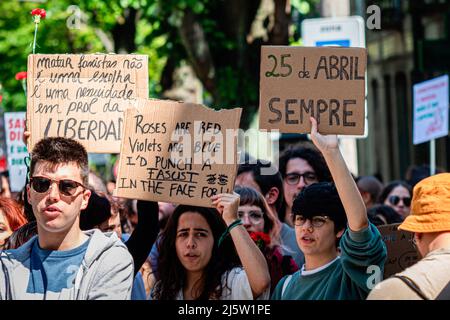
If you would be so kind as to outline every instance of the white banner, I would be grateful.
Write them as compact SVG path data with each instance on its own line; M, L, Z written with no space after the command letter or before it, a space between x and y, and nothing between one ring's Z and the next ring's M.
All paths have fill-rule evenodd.
M25 185L25 181L27 170L24 159L28 154L27 149L23 141L23 134L25 127L26 112L8 112L4 114L7 152L8 166L10 182L10 187L12 192L20 192Z
M414 98L413 133L413 143L417 144L425 142L448 135L449 130L448 125L449 95L449 78L447 74L436 78L419 83L413 86Z

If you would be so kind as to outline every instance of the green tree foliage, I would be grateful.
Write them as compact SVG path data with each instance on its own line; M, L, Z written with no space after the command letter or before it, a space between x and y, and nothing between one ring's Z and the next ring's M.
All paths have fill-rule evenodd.
M286 0L273 0L272 15L259 22L266 36L249 38L260 10L261 0L80 0L75 3L81 11L75 11L72 0L53 0L42 3L37 3L15 0L0 1L0 83L2 87L0 94L4 95L3 106L6 110L25 110L26 100L20 84L14 77L17 72L26 70L27 57L31 52L34 25L29 12L36 7L46 8L48 17L39 25L37 53L91 53L96 52L137 53L149 55L150 96L157 97L172 85L172 73L185 60L191 65L206 90L205 102L215 108L244 107L242 127L247 127L258 106L260 46L266 44L286 45L290 42L298 41L298 23L292 21L292 13L303 18L316 15L317 0L291 0L291 10L286 10Z

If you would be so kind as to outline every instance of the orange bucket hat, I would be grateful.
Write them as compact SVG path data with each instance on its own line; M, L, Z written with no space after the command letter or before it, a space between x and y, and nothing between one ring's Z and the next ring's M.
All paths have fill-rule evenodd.
M414 187L412 200L411 213L398 228L406 231L423 233L434 232L450 231L450 173L443 173L426 178L421 181Z

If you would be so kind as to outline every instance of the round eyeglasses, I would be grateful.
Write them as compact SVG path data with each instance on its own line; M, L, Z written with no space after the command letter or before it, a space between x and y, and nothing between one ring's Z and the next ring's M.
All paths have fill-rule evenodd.
M310 220L311 221L311 225L316 228L322 227L326 222L326 221L330 219L328 216L315 216L308 218L305 217L301 215L295 215L294 220L294 225L297 226L303 226L306 222L306 220Z

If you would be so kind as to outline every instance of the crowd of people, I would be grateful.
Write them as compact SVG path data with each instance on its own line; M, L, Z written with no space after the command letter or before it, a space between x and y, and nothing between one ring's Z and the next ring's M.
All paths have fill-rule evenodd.
M384 184L375 176L354 177L348 169L339 149L337 135L320 135L315 119L311 118L311 140L285 150L279 157L278 167L260 160L249 161L239 166L233 192L213 195L210 200L213 208L118 198L111 196L113 181L104 181L89 170L87 153L83 146L74 140L59 137L41 139L30 153L29 179L24 190L13 199L7 187L7 176L1 175L2 191L0 199L0 299L60 299L83 300L107 299L164 300L268 300L450 299L450 191L450 173L442 173L429 177L410 174L408 181L395 181ZM422 258L418 263L388 279L372 284L370 269L375 267L383 271L388 251L376 226L399 223L399 229L414 233L414 242ZM268 168L272 174L263 174Z

